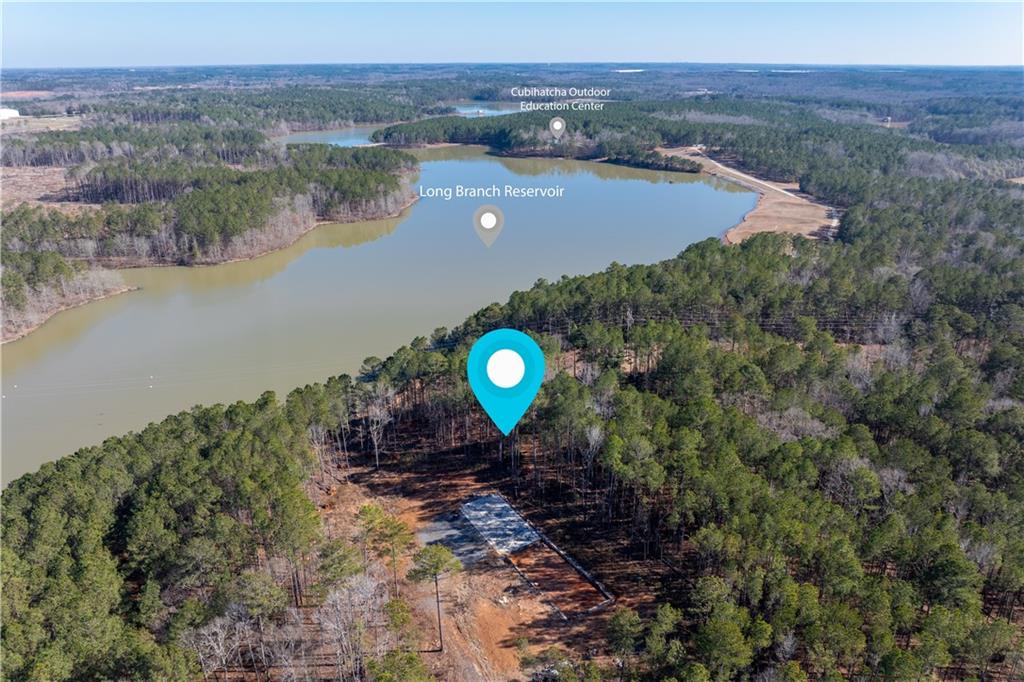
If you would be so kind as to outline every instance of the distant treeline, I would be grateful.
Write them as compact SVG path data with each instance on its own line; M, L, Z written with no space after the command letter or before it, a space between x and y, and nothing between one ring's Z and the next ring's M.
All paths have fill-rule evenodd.
M811 108L784 102L753 102L736 98L706 97L673 102L609 103L602 112L565 112L567 129L557 141L546 129L550 115L534 113L478 118L441 117L387 127L375 133L373 140L395 145L412 145L445 142L489 145L499 152L512 155L535 154L590 158L613 156L616 148L633 152L648 151L658 146L702 145L727 151L747 170L772 180L793 181L843 168L840 172L912 176L999 179L1024 175L1024 148L1008 144L988 145L950 145L903 134L874 125L839 122L824 117Z
M511 86L593 86L611 89L616 100L670 99L711 90L718 93L759 98L844 102L853 107L900 113L941 97L975 101L1019 95L1020 68L909 67L903 68L860 66L790 66L777 64L749 65L739 70L735 64L635 64L643 73L617 71L608 64L533 64L525 71L520 64L352 64L209 66L132 69L5 69L5 91L23 90L56 91L64 94L55 100L19 101L20 107L72 107L78 99L95 100L95 93L117 93L118 98L130 95L141 97L193 92L200 89L243 90L266 89L291 84L304 88L339 88L398 94L415 104L462 99L508 99Z
M43 132L33 135L6 134L0 161L3 165L73 165L112 158L165 160L178 159L236 164L275 163L280 147L269 143L266 135L301 130L338 128L360 123L385 123L451 112L451 107L435 101L415 103L400 94L364 88L350 89L289 86L259 89L198 89L155 91L96 98L74 104L74 113L85 116L85 123L80 130Z
M368 87L314 87L293 85L252 88L205 88L160 90L126 95L120 94L83 102L78 111L101 121L134 123L144 125L172 122L208 123L213 125L271 129L282 126L297 129L327 128L364 123L378 123L412 119L428 115L450 112L451 108L433 100L403 95L399 90Z
M140 126L125 124L110 126L93 126L71 131L51 131L28 137L9 136L5 141L0 159L5 166L73 166L85 163L110 159L143 159L166 160L178 158L209 163L220 162L234 164L255 163L273 160L277 149L269 145L266 136L257 130L244 128L225 129L197 123L181 123L176 125Z
M674 156L667 156L656 151L636 151L632 150L616 151L613 145L606 146L609 155L604 161L614 164L659 171L667 171L697 173L701 171L701 164L693 160Z

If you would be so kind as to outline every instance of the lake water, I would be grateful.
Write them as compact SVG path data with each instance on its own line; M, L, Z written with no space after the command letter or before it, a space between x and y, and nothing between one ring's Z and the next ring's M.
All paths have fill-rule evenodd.
M285 144L312 143L325 143L345 147L360 146L370 144L370 136L382 125L371 125L369 126L356 126L333 130L323 131L299 132L276 138L278 142ZM477 102L461 102L454 105L457 115L469 118L474 118L507 115L520 112L519 105L511 102L481 101Z
M614 261L627 264L655 262L675 255L690 243L723 233L755 205L756 195L731 184L685 174L660 173L589 162L543 159L500 159L477 148L451 147L423 151L420 183L426 186L475 185L564 186L562 199L422 199L396 219L318 227L289 248L251 261L201 268L148 268L124 271L126 280L142 289L61 313L26 338L3 346L2 477L5 483L51 460L197 404L252 399L268 388L280 392L342 372L354 372L368 355L384 357L417 335L428 335L436 326L454 326L474 311L542 278L599 271ZM490 250L480 242L472 226L473 211L484 202L500 205L505 217L504 231Z
M520 112L520 104L516 102L480 101L468 101L455 104L456 114L462 116L469 118L485 117L506 115Z
M375 130L380 129L380 124L370 126L356 126L335 130L293 133L276 139L277 141L286 144L311 143L322 143L331 144L336 146L349 147L365 145L370 143L370 137Z

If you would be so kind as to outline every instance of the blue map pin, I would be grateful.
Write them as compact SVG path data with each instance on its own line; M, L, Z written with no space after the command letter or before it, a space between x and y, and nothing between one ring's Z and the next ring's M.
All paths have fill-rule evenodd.
M542 349L527 335L514 329L498 329L485 334L470 349L467 366L467 373L470 386L482 407L503 434L508 435L526 412L539 390L544 376L545 361Z

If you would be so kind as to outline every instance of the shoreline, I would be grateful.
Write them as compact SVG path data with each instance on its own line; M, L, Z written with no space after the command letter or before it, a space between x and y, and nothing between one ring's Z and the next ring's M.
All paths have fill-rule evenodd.
M753 235L764 232L797 235L810 239L816 239L833 235L839 224L836 209L818 201L800 191L797 183L780 183L757 178L710 158L699 147L683 147L671 148L659 147L654 150L668 157L685 158L696 162L702 166L698 174L722 179L759 194L754 207L736 224L726 230L720 238L728 245L738 244ZM404 145L373 143L366 146L382 146L411 151L455 147L486 147L491 154L492 149L483 145L445 142ZM505 158L539 158L560 159L565 157L542 155L513 155ZM617 164L625 167L658 172L662 171L629 164ZM578 159L598 163L609 163L606 158Z
M203 261L186 264L171 262L136 262L116 264L114 260L100 261L94 261L102 264L105 269L113 271L129 270L147 268L170 268L175 267L200 269L216 267L229 264L249 261L264 257L291 247L308 234L321 226L337 224L346 225L369 221L384 220L398 217L418 201L419 197L413 195L395 211L379 216L344 221L340 220L316 220L306 228L296 234L293 239L284 244L263 250L251 255L216 261Z
M20 330L12 336L4 338L0 341L0 345L2 345L22 339L43 326L55 316L63 312L77 308L86 305L104 300L123 294L138 290L140 287L125 285L117 289L109 291L101 295L93 297L88 297L81 300L65 304L51 311L47 312L44 318L35 324Z
M732 182L758 194L756 205L742 217L740 222L726 230L720 239L728 245L736 245L755 234L766 232L797 235L810 239L816 239L836 229L838 222L832 207L813 201L805 195L799 194L793 185L762 180L737 170L708 157L699 147L664 148L660 147L654 150L666 156L691 159L701 165L701 174ZM213 267L257 259L290 247L317 228L329 224L350 224L367 220L384 220L399 216L417 202L419 197L413 194L396 211L377 217L348 221L316 220L286 243L247 256L212 262L204 262L185 265L163 262L104 263L103 268L111 271L155 267L187 267L192 268ZM0 340L1 345L24 338L61 312L139 289L127 287L62 306L47 314L42 321L12 336ZM447 142L441 142L396 148L425 149L478 146ZM365 146L383 146L382 142Z
M735 245L755 234L767 232L796 235L815 240L837 229L839 222L834 208L813 200L801 192L795 183L780 183L762 180L721 163L707 156L702 149L695 147L655 149L666 156L688 158L702 165L701 173L737 184L758 194L758 200L753 209L746 213L741 221L724 232L722 239L726 244Z
M137 263L115 267L106 267L102 269L114 272L124 270L144 268L173 267L198 268L213 267L254 260L288 248L319 227L331 224L353 224L370 220L386 220L400 216L419 200L413 193L397 210L377 217L346 221L316 220L287 243L249 256L235 258L214 262L208 262L185 265L174 263ZM43 326L54 317L62 312L119 295L139 290L140 287L126 286L95 297L91 297L61 306L46 314L40 322L0 341L1 345L22 339Z
M383 127L405 123L409 123L413 121L401 121L396 123L362 122L353 122L347 125L331 128L318 128L306 130L302 129L297 129L293 130L285 126L287 132L273 131L262 131L269 141L276 142L281 142L286 138L294 135L312 133L340 132L357 128L366 128L378 126Z

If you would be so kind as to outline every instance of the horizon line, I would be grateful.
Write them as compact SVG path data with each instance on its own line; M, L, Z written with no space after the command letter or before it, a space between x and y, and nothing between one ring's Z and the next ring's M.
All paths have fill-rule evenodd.
M290 62L246 62L228 63L160 64L25 66L6 66L0 63L0 71L37 70L64 70L87 69L107 70L130 69L209 68L291 66L489 66L512 65L551 66L560 65L645 65L660 66L670 65L741 66L784 66L930 68L964 69L977 68L1011 68L1024 69L1024 63L982 64L887 63L879 62L856 62L852 63L822 62L694 61L625 61L621 60L603 61L519 61L512 60L479 62L457 61L412 61Z

